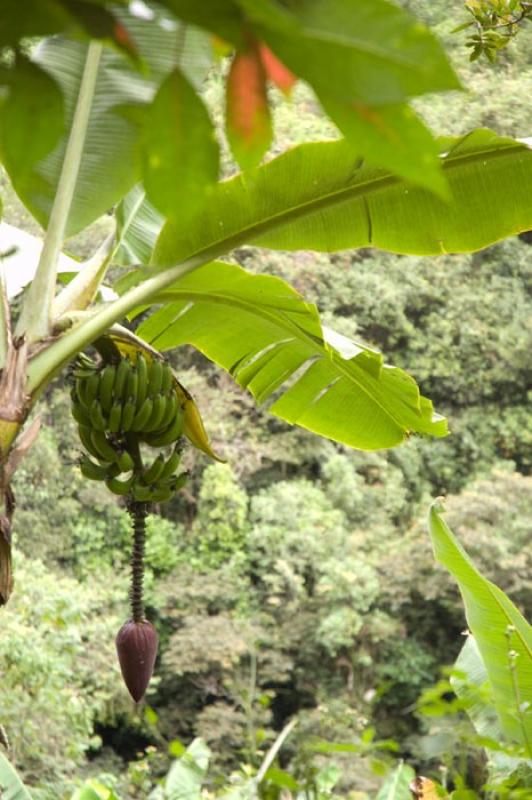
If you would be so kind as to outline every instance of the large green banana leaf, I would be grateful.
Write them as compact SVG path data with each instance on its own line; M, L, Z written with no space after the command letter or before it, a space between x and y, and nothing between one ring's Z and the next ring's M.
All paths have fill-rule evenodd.
M456 694L463 702L467 713L488 754L488 763L491 773L497 776L507 776L526 763L525 760L509 754L505 748L505 738L493 701L493 693L487 671L474 636L469 635L454 665L455 674L451 678L451 683Z
M206 250L214 257L246 242L277 249L309 249L327 251L370 246L395 252L430 255L477 250L513 234L532 228L532 149L523 143L500 137L487 129L478 129L459 139L447 139L441 143L443 170L449 184L452 200L448 202L385 171L364 166L345 140L301 145L274 159L248 176L239 176L219 184L202 213L184 229L168 222L163 229L154 254L154 264L164 267Z
M510 742L523 746L525 756L532 757L532 628L505 594L496 586L481 575L475 567L440 515L441 507L437 501L431 508L429 518L429 529L436 557L457 580L464 602L468 625L475 638L493 694L493 701L504 733Z
M120 15L139 51L144 63L144 71L135 70L124 54L106 48L102 57L76 189L67 227L67 237L78 232L110 209L131 189L141 176L140 128L138 110L151 101L159 82L179 64L186 76L195 84L203 77L209 64L206 37L198 30L188 29L185 34L176 24L168 25L159 16L147 21L121 11ZM57 37L43 41L34 55L34 61L55 79L63 91L66 109L66 132L70 130L88 46L83 42ZM56 190L66 145L66 134L55 149L34 166L29 176L14 170L10 177L14 187L24 203L42 225L46 226Z
M137 334L162 351L187 343L191 344L230 372L239 384L248 388L259 402L277 396L269 411L289 422L297 424L319 434L361 449L392 448L412 432L437 436L446 435L446 421L433 413L432 402L421 396L414 380L401 370L383 364L381 355L349 341L342 336L322 330L316 306L308 303L288 284L276 277L250 274L235 264L212 262L186 275L176 284L154 297L153 302L165 304L140 325Z
M7 800L31 800L31 796L23 784L16 771L0 751L0 798Z

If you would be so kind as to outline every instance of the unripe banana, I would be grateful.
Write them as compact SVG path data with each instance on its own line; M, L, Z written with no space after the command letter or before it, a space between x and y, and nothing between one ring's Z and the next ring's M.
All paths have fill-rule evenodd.
M82 444L89 453L99 459L99 452L95 448L92 441L91 434L93 430L91 427L79 424L78 427L78 434Z
M81 367L75 367L73 371L73 377L81 379L87 379L92 376L95 372L95 368L93 367L89 369Z
M135 417L131 426L130 430L135 431L139 431L143 430L144 426L150 417L153 409L153 401L149 396L144 401L141 407L137 413Z
M174 385L174 381L173 374L171 368L167 363L163 363L163 372L162 377L161 392L164 394L169 394L172 389Z
M115 402L121 401L131 367L130 361L126 358L122 358L116 370L116 375L113 389L113 393Z
M71 409L72 415L78 424L88 428L92 427L91 417L89 411L78 402L76 398L73 402Z
M177 448L176 448L165 462L164 467L159 477L159 481L163 481L169 478L171 478L178 467L180 463L181 458L181 454Z
M97 452L99 458L112 463L118 460L119 454L107 439L105 432L92 429L91 434L90 434L93 445Z
M87 479L102 481L108 478L107 467L94 463L87 455L83 455L79 463L80 470L84 477L89 478Z
M98 396L103 412L108 414L113 403L113 388L115 381L117 369L114 365L108 363L104 368L100 375L100 380L99 385Z
M139 411L148 394L149 383L148 364L146 358L143 353L139 353L137 357L136 366L136 372L138 380L137 385L137 392L136 396L137 402L137 408Z
M91 376L85 380L86 386L86 395L87 403L90 405L97 396L99 389L99 377L98 373L94 372Z
M125 391L123 393L122 398L124 402L132 398L136 401L137 396L138 384L138 374L136 368L130 368L127 378L125 387Z
M88 380L81 378L77 378L75 384L75 402L77 402L87 409L89 408L92 401L88 400L87 391L88 384Z
M146 486L139 481L135 480L132 489L133 498L138 502L146 502L150 500L150 496L152 491L152 487Z
M174 493L172 489L165 487L154 487L150 493L149 500L152 502L166 502L171 498Z
M135 464L133 459L130 453L126 450L121 453L118 458L117 462L120 472L128 472L134 469Z
M122 410L121 429L124 433L130 430L134 420L136 413L136 403L134 397L132 397L124 404Z
M160 426L161 431L167 429L174 421L175 416L178 410L179 402L176 392L173 389L170 394L167 395L167 400L166 409L165 413L164 418Z
M185 486L187 482L189 476L189 472L185 472L171 479L168 483L168 485L172 492L176 492Z
M159 394L161 390L164 366L162 361L155 357L151 362L149 372L149 386L148 390L151 397L154 398Z
M80 366L84 367L89 368L95 369L96 367L95 363L92 358L88 356L83 352L78 354L76 363Z
M114 493L121 496L127 495L130 491L133 485L135 478L134 474L125 480L121 480L117 478L111 478L106 481L106 485L109 490Z
M152 447L162 447L173 443L182 435L183 429L184 415L182 407L179 407L173 422L166 430L161 433L158 432L149 434L143 437L145 442Z
M162 426L163 418L164 420L167 404L167 396L160 394L154 398L152 412L147 422L143 427L143 431L147 432L154 431L160 431Z
M90 423L93 428L97 430L104 431L106 427L106 421L103 415L102 409L98 399L94 399L92 403L90 409Z
M165 458L163 454L160 454L153 462L150 467L145 470L142 476L143 482L148 485L153 485L158 481L165 467Z
M123 407L121 401L115 401L113 404L109 413L108 428L111 433L117 433L121 429L121 425L122 411Z

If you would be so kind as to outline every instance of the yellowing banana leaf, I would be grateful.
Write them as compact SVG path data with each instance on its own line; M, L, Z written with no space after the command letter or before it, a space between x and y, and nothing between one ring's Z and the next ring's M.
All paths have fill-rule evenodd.
M478 250L506 237L532 228L532 149L523 143L501 137L486 129L478 129L459 139L446 138L441 144L443 173L449 185L451 201L447 202L387 171L366 166L345 140L306 144L296 147L259 168L248 177L238 176L218 184L201 214L188 226L165 223L154 252L153 263L162 268L178 263L194 254L203 254L212 259L244 243L252 242L263 247L287 250L308 249L328 251L371 246L394 252L427 255Z
M186 388L174 376L175 390L184 412L184 434L194 446L210 457L221 462L225 461L212 448L199 410L193 398ZM116 327L108 337L123 357L127 357L135 364L138 354L142 351L148 361L160 356L158 351L149 346L125 328L120 332Z
M507 596L496 586L480 574L441 516L442 508L440 502L436 501L431 508L429 516L429 528L436 558L457 580L464 602L467 621L478 647L493 694L493 699L503 732L509 742L521 745L524 756L532 757L532 710L529 702L532 697L532 628Z
M431 401L421 396L413 379L401 370L384 364L380 354L330 331L323 331L315 305L308 303L288 284L276 277L250 274L235 264L213 262L185 275L179 282L156 295L152 302L165 304L139 326L137 334L159 350L165 351L186 343L191 344L216 363L228 370L239 384L249 389L258 401L275 400L269 411L285 420L356 448L369 450L390 447L402 442L411 432L443 437L447 432L445 420L434 413Z

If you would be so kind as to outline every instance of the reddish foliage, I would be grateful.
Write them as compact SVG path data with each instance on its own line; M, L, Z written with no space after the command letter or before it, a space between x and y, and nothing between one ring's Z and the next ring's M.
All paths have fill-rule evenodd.
M288 95L296 82L297 78L277 57L263 41L260 45L260 55L267 77L283 92Z

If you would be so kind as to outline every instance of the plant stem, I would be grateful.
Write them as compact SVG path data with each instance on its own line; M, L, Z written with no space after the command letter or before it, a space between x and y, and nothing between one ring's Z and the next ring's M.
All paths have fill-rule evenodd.
M148 506L144 503L131 503L128 510L132 520L133 526L133 546L131 558L131 579L130 598L131 602L132 618L134 622L139 623L145 619L144 611L143 588L145 547L146 531L146 518L148 514Z
M285 726L268 751L258 772L254 780L257 786L261 783L268 770L275 759L285 740L291 733L297 723L297 719L295 717Z
M29 343L46 337L51 334L52 314L52 305L55 293L57 266L60 251L63 243L82 156L98 71L102 49L101 42L91 41L88 47L86 60L78 97L58 184L42 249L35 277L26 296L16 331L17 336L24 335Z
M11 323L10 312L5 279L4 266L0 262L0 371L6 364L9 351L12 344L11 337Z
M77 353L96 339L135 307L142 304L161 289L165 288L189 272L206 263L220 253L217 248L209 248L209 252L205 251L175 267L163 271L134 288L112 303L100 307L94 315L72 330L67 332L56 341L33 358L28 367L28 375L27 392L33 395L39 392L62 367L66 363Z

